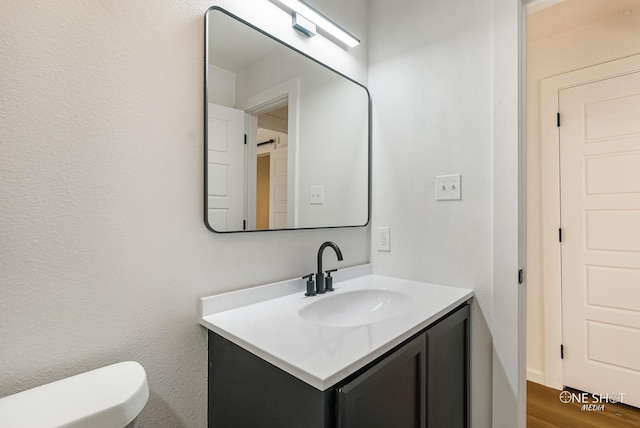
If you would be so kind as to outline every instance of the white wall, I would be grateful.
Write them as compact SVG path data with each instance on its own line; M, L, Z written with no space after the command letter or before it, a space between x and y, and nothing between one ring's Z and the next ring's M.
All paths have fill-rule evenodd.
M232 72L217 66L209 64L208 71L208 82L215 82L218 84L210 84L208 87L208 102L232 108L235 108L236 104L236 74Z
M528 44L527 93L527 169L528 173L527 190L527 246L527 288L527 371L529 379L541 383L545 383L545 352L552 352L557 356L557 350L546 350L544 344L543 264L542 259L542 209L544 205L541 190L541 182L544 171L541 161L540 122L540 83L542 79L597 64L640 53L640 8L633 11L605 19L549 38L542 38ZM532 15L529 19L538 19L537 15ZM563 328L558 324L557 329Z
M369 78L373 107L373 230L379 226L391 226L391 252L376 252L374 241L372 258L375 273L475 289L476 297L472 312L472 418L475 428L492 426L492 341L490 329L493 315L493 139L493 76L492 39L493 11L485 2L469 0L430 2L411 0L396 2L372 0L370 4L370 71ZM434 176L462 173L462 201L435 202Z
M139 361L147 370L151 395L141 421L148 427L202 427L206 425L206 331L197 324L197 299L202 296L300 275L314 270L316 249L326 238L338 242L346 259L343 266L360 264L369 260L369 228L220 235L208 232L203 225L203 133L203 49L204 11L214 2L312 53L339 70L366 84L367 72L365 1L320 0L316 5L366 41L359 49L343 50L317 36L309 42L292 31L290 17L265 0L104 2L30 0L22 2L2 2L0 14L0 175L0 397L113 362L131 359Z
M297 208L296 215L299 227L307 227L317 224L333 226L342 224L353 225L362 225L368 222L368 172L369 160L368 143L369 101L365 90L346 80L332 81L313 87L304 84L304 79L301 79L300 128L297 156L298 182ZM324 204L311 204L310 197L311 186L323 186ZM322 117L326 120L317 121L316 117Z

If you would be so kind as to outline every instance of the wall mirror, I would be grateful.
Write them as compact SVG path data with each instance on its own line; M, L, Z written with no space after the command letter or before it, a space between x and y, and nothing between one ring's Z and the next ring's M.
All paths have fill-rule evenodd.
M217 232L229 232L363 226L369 222L370 174L370 97L366 87L324 65L219 7L211 7L205 15L205 140L204 220L208 229Z

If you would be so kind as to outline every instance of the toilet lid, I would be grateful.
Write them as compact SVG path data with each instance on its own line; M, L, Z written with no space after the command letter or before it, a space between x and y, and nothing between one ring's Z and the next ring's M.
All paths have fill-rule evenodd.
M105 428L124 427L136 418L148 400L149 392L144 368L138 362L128 361L104 367L47 384L0 399L0 427L23 428L52 428L56 427L75 428Z

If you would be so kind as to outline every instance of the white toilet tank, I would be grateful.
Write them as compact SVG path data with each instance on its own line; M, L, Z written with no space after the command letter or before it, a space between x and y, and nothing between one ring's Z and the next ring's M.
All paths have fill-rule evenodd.
M147 402L149 393L145 369L137 362L129 361L111 365L47 384L0 399L0 428L122 428L135 426L135 420Z

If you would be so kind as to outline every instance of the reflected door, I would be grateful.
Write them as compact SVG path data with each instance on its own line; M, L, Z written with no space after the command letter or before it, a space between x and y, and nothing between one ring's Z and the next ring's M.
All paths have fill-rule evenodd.
M208 105L207 185L207 214L209 226L217 231L243 230L244 220L245 182L244 111L213 104Z
M558 91L561 118L560 144L562 249L563 334L564 351L563 371L564 385L599 394L624 393L624 403L640 407L640 279L640 73L634 73Z
M271 199L269 208L270 218L270 227L273 229L280 229L287 228L287 212L288 190L287 184L288 172L288 146L277 146L271 153L270 160L270 179Z

